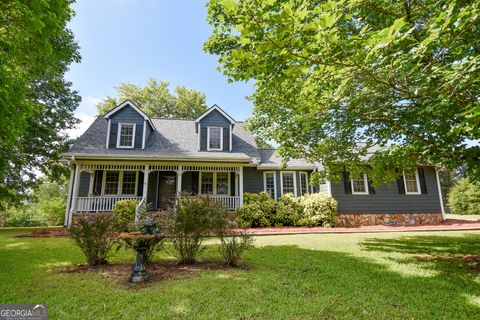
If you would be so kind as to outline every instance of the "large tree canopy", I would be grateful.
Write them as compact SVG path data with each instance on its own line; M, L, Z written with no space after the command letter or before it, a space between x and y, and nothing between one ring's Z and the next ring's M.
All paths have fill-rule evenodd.
M147 85L143 87L129 83L122 83L116 88L117 92L117 98L107 97L97 105L98 113L103 115L115 107L118 104L128 99L137 104L145 113L151 117L164 118L171 118L194 119L206 110L206 98L205 94L193 89L189 89L183 86L177 86L174 93L169 92L169 81L159 81L154 79L150 79Z
M417 163L442 164L453 169L466 162L471 171L480 177L480 73L480 1L444 0L395 1L381 0L344 0L334 1L312 0L211 0L208 4L208 21L213 27L213 31L205 46L206 51L219 56L220 69L233 81L255 80L254 113L251 123L253 131L279 143L281 153L287 157L305 157L313 161L322 161L327 167L323 173L335 178L344 167L352 171L366 170L358 166L372 150L380 148L370 160L369 172L377 183L393 179L399 173L398 168L411 168Z
M38 171L50 172L68 146L66 134L61 134L76 123L73 113L78 105L80 98L63 76L72 62L78 62L80 58L77 45L71 32L66 26L74 13L70 7L72 1L66 0L33 1L7 0L0 2L0 180L0 210L7 203L20 199L22 194L35 182Z

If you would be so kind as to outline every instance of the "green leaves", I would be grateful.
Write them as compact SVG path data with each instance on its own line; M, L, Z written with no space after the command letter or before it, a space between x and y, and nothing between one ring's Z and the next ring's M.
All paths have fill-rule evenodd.
M116 88L117 92L117 97L107 97L97 105L98 114L104 114L120 103L127 99L139 105L145 113L151 117L168 118L195 119L206 110L206 98L205 94L193 89L190 89L183 86L176 86L173 93L170 92L168 81L161 81L151 78L146 86L139 86L129 83L122 83Z
M284 157L305 157L312 161L322 161L327 168L326 175L334 175L346 167L364 170L365 160L369 159L371 174L379 181L395 178L397 167L410 167L417 163L442 164L451 168L467 162L474 172L480 172L480 159L476 148L464 142L480 137L478 106L480 99L480 20L480 3L448 0L410 1L314 1L272 0L267 3L253 0L236 1L235 12L213 0L208 3L209 13L208 20L213 27L213 32L205 46L206 51L220 56L220 67L229 80L255 80L255 93L250 97L254 103L254 116L249 122L253 131L267 140L273 140L279 144Z

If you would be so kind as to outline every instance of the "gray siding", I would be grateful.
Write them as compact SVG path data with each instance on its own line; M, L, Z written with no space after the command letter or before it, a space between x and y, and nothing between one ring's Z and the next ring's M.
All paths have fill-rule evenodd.
M207 151L207 126L219 127L223 127L223 151L229 151L230 145L230 124L229 120L224 117L221 113L216 110L214 110L200 121L201 130L200 131L200 151Z
M79 197L86 197L89 195L89 191L90 179L91 176L89 172L81 172L80 175L78 194Z
M263 172L265 171L258 170L255 168L246 167L244 170L244 192L259 192L264 191ZM274 171L276 176L277 197L279 198L281 195L281 178L280 176L282 171L294 171L296 177L297 183L297 195L300 195L300 172L307 172L309 181L310 182L311 171L301 170L264 170L269 172ZM310 192L310 185L308 185L309 190Z
M332 196L338 201L339 213L429 213L436 213L441 212L440 202L439 197L436 177L434 169L430 167L424 168L427 190L427 194L412 195L402 194L399 193L397 181L393 183L389 186L383 185L375 189L375 194L359 195L345 194L344 183L332 183Z
M243 170L243 178L244 184L243 188L244 192L257 193L263 191L263 172L256 169L257 168L249 167L244 167Z
M114 114L110 117L111 121L109 148L116 148L118 128L120 123L136 123L135 142L135 149L141 149L142 147L144 119L137 111L130 106L126 106ZM150 128L151 127L147 125Z

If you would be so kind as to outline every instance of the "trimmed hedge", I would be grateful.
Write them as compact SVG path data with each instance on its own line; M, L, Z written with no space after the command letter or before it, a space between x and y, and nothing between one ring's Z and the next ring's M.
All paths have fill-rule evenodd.
M112 210L113 215L116 219L116 227L118 231L128 231L128 228L132 226L135 222L135 212L138 201L136 200L122 200L116 202Z
M238 219L240 227L247 228L253 227L284 226L334 226L336 222L337 208L337 201L329 195L321 193L309 194L302 197L295 197L291 194L284 194L279 198L277 203L264 191L259 193L244 193L244 205L238 209Z

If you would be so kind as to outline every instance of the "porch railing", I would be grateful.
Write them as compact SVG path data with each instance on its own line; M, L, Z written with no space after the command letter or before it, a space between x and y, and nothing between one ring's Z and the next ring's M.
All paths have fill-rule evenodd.
M116 202L123 200L136 200L141 201L143 197L133 196L95 196L91 197L78 197L77 199L76 212L94 212L111 211Z
M240 196L217 195L216 195L212 195L211 197L212 199L221 203L229 210L236 210L240 205Z

